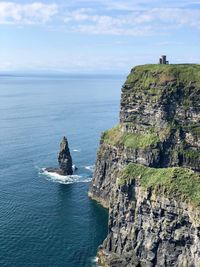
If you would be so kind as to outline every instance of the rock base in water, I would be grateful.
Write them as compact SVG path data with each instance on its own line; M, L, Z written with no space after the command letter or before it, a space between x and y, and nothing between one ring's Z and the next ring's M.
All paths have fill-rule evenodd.
M55 173L61 175L65 175L65 174L62 169L58 168L48 167L49 168L45 168L45 172L46 171L50 173Z

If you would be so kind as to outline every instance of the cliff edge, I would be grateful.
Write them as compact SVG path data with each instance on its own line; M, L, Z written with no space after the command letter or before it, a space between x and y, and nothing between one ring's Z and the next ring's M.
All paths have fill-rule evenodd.
M111 267L140 266L150 267L159 266L200 267L200 261L200 137L200 65L183 64L185 65L146 65L133 68L122 88L120 116L120 121L118 125L102 134L99 150L97 156L95 172L89 192L89 196L96 200L109 209L109 217L108 236L98 251L99 263L103 266Z

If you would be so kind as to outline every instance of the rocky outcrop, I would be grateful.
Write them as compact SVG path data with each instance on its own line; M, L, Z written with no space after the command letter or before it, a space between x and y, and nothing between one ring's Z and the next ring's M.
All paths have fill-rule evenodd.
M98 252L101 265L110 267L159 266L191 266L200 267L200 220L199 216L200 196L200 113L200 65L146 65L134 68L131 72L122 88L120 118L120 124L102 134L99 152L98 150L95 172L89 192L89 196L98 201L104 206L109 208L109 234ZM148 169L132 168L125 183L118 183L123 172L131 163ZM142 173L149 175L144 175L145 179L141 181Z
M57 173L61 175L72 175L73 173L72 159L69 148L67 138L64 136L60 144L60 150L58 156L58 161L60 168L46 168L45 170L49 172L53 172Z
M64 175L72 175L73 173L72 164L72 160L70 152L68 145L68 142L66 137L64 136L61 142L60 147L60 151L58 157L58 161L60 168L62 171Z

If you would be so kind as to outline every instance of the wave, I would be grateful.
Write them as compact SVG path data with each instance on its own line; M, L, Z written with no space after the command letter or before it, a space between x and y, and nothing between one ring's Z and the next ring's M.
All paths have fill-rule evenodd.
M97 266L98 261L98 257L92 257L90 261L92 263L92 267L97 267L98 265Z
M92 257L90 261L92 265L92 267L104 267L100 265L99 265L98 261L98 257L96 256L94 257Z
M80 149L73 149L73 152L80 152Z
M50 181L55 182L62 184L67 184L80 183L84 183L89 182L93 179L90 177L86 177L79 175L61 175L56 173L52 173L45 170L45 168L41 168L43 169L40 169L39 174L45 176L46 179Z
M90 170L88 171L94 172L95 166L96 165L92 165L88 166L85 166L85 169Z

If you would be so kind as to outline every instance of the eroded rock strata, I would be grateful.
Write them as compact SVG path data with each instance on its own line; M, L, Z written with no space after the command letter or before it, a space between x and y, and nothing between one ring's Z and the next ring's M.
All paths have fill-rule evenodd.
M102 266L112 267L159 266L200 267L200 261L200 152L200 65L145 65L136 67L131 72L122 88L120 116L120 123L115 127L103 133L100 142L100 148L97 154L96 167L89 194L93 198L109 209L109 215L108 236L98 250L99 262Z
M62 171L64 175L71 175L73 174L72 163L72 159L69 148L68 143L68 141L66 137L64 136L60 144L60 150L58 156L58 161L60 168Z
M46 171L51 172L58 173L56 174L63 175L72 175L73 173L72 157L71 156L68 144L68 141L66 137L64 136L61 141L60 146L60 150L58 156L58 158L59 168L54 168L50 167L45 169Z

